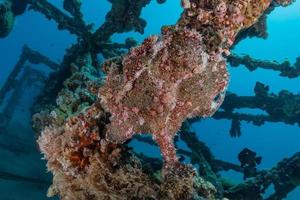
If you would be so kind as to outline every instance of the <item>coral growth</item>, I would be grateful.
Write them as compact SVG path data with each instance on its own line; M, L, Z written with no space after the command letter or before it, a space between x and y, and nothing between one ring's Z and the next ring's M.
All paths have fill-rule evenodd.
M65 120L66 119L71 116L75 113L79 113L91 105L96 101L97 97L94 93L97 91L100 86L101 80L99 77L99 72L92 64L92 59L90 54L87 54L80 56L71 64L72 75L63 83L64 87L65 88L61 89L56 99L57 107L51 106L44 107L41 111L33 115L32 119L33 123L33 128L39 133L46 127L53 124L60 125L64 124ZM32 108L38 110L41 108Z
M99 123L102 117L106 117L100 106L94 105L83 114L72 117L66 122L64 126L53 126L45 129L38 141L42 152L44 152L45 157L48 161L48 169L54 172L53 184L49 191L48 195L52 196L58 193L64 199L121 199L126 196L130 198L136 197L149 196L155 194L155 184L148 180L147 177L141 175L141 170L130 166L129 161L125 161L122 155L124 152L121 146L106 142L101 136L104 132ZM144 184L142 189L140 183Z
M105 121L106 115L100 105L95 104L83 113L73 116L62 126L50 126L44 129L41 136L38 140L41 150L48 161L47 165L49 170L53 172L53 183L48 192L48 196L58 195L63 199L87 199L96 200L115 199L119 200L136 199L166 199L171 200L207 198L214 199L215 189L211 184L196 176L193 170L185 167L180 169L180 173L169 171L165 174L163 182L150 174L143 170L140 161L124 146L107 142L105 138Z

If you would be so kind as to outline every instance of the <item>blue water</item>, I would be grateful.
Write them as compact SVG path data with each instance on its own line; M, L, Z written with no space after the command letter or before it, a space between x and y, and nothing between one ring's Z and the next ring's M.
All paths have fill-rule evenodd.
M217 158L238 164L237 155L245 146L255 151L264 158L258 169L268 169L284 158L292 155L300 150L300 127L278 123L268 123L259 127L242 122L242 137L234 138L229 137L230 121L226 120L219 120L207 119L193 125L193 130L197 132L199 138L208 145ZM33 11L29 11L17 18L15 26L11 34L6 39L0 39L0 85L1 87L16 63L21 51L22 46L26 44L57 62L61 61L65 51L72 43L76 42L76 38L67 31L58 31L54 22L46 20L43 15ZM293 64L300 53L300 0L286 8L278 8L268 16L267 24L269 37L265 40L256 38L246 39L239 43L233 51L238 54L248 54L256 58L281 61L288 60ZM8 132L0 133L0 143L7 143L26 148L26 153L20 154L15 154L0 148L0 171L10 172L19 175L41 179L51 182L50 174L46 174L45 162L41 160L34 141L34 133L30 127L30 121L29 108L33 101L34 96L40 92L35 87L24 90L20 104L17 109ZM279 76L277 72L262 69L252 72L243 67L233 68L229 67L231 78L229 90L240 95L254 95L253 89L256 81L269 85L271 91L276 93L284 88L295 93L300 93L300 78L290 79ZM175 24L182 10L176 0L168 0L165 4L160 5L153 1L143 9L141 17L147 21L147 25L144 35L137 33L114 34L112 41L122 42L129 36L133 37L139 41L150 35L159 33L162 25ZM7 181L0 178L0 200L36 200L45 199L47 185L33 184L26 182ZM105 15L109 10L111 6L109 2L105 1L85 0L82 8L85 20L90 23L94 23L96 28L104 22ZM158 156L160 151L154 147L146 148L152 149L145 152L145 146L134 142L130 145L135 146L138 151L143 151L147 154ZM237 183L242 181L242 176L234 172L227 172L222 174ZM300 200L300 189L299 187L285 198L291 200ZM51 0L49 1L62 8L62 0ZM40 65L34 66L47 72L47 67ZM259 112L247 109L240 112Z

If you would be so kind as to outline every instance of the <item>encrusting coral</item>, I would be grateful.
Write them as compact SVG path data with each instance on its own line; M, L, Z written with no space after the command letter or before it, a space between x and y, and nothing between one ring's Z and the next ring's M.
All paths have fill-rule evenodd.
M104 71L108 73L104 86L100 88L99 97L104 108L112 114L107 136L108 140L117 143L123 143L137 133L151 133L160 147L165 163L165 167L172 167L177 162L176 151L172 140L185 119L199 116L204 117L211 116L219 107L223 101L225 91L228 84L228 75L224 55L230 54L229 49L239 31L252 25L269 5L271 1L250 0L238 1L216 1L182 0L184 11L176 26L163 27L160 36L152 36L146 39L143 44L133 49L122 58L108 61L104 64Z
M57 126L47 127L38 141L41 149L44 153L45 157L48 161L48 169L54 172L53 185L49 190L48 196L52 196L58 193L64 199L110 199L114 197L114 199L122 199L121 197L125 195L128 197L150 196L155 194L155 190L151 190L154 184L144 176L141 175L141 171L137 168L130 168L129 164L119 168L122 162L127 162L122 155L123 151L121 146L116 144L108 143L101 138L101 134L105 134L99 129L99 121L104 114L103 110L98 106L95 105L82 114L72 117L66 122L64 126ZM139 183L145 184L141 190ZM149 182L149 186L145 185Z
M100 75L99 71L92 65L92 58L90 54L87 54L80 56L71 64L72 75L63 83L64 87L60 91L56 100L57 107L49 106L49 108L44 107L42 111L33 115L32 119L33 123L33 128L39 133L47 126L54 125L63 125L66 119L72 116L77 113L79 113L91 105L96 101L97 97L98 96L94 94L100 86L101 82Z
M83 113L70 117L63 126L50 126L44 129L42 134L38 141L41 149L48 161L47 165L49 170L53 172L53 183L48 192L48 196L58 195L63 199L72 199L76 200L81 199L93 199L97 200L106 199L118 199L122 200L133 199L200 199L201 196L205 198L213 199L215 191L213 186L199 177L195 176L194 172L184 170L185 173L180 174L169 171L165 176L163 182L154 178L151 174L147 174L142 168L140 161L135 157L124 146L107 142L105 138L105 125L104 123L105 113L99 104L94 104Z

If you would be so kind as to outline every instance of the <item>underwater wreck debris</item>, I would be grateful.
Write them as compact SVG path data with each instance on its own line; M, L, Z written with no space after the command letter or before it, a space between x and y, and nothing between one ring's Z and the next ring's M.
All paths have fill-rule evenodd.
M258 171L254 178L249 178L244 182L240 184L232 186L228 185L223 181L221 177L217 176L218 181L222 180L222 184L224 188L224 197L234 200L246 200L261 199L261 196L266 190L270 185L274 184L275 188L276 188L275 193L270 196L267 200L276 199L281 199L285 197L287 193L291 192L296 187L300 184L299 178L300 174L300 154L296 153L293 157L286 159L282 160L278 165L270 170L266 171ZM212 159L209 159L209 157L213 158L212 155L208 157L200 151L197 149L202 149L202 143L200 146L192 144L200 142L198 139L193 136L193 133L189 132L189 124L184 122L184 126L181 131L186 137L191 137L187 140L183 140L186 144L190 143L191 152L187 152L179 148L177 153L185 155L190 157L193 164L197 164L203 162L203 160L198 160L198 156L194 154L203 154L216 174L218 171L227 170L231 169L244 174L244 171L241 167L234 164ZM260 162L260 158L254 154L250 153L255 162ZM248 159L241 159L243 163L252 163ZM150 141L144 140L139 140L139 141L148 143ZM248 153L248 150L243 151Z
M135 1L119 0L108 0L112 5L111 9L106 16L106 20L103 25L100 26L95 33L96 41L106 41L115 33L121 33L125 32L134 31L138 32L142 34L144 33L144 29L146 25L146 21L144 19L140 18L141 12L144 7L152 1L150 0L139 0Z
M112 43L108 41L103 43L95 50L95 46L90 46L86 40L82 40L72 46L66 50L66 53L60 65L60 69L50 74L45 86L45 88L36 100L31 109L32 116L33 115L41 112L45 114L49 112L53 108L56 103L56 98L64 85L64 81L73 75L74 68L70 66L78 65L76 68L80 69L77 73L77 77L81 77L79 73L90 71L87 77L92 76L94 80L97 80L95 85L99 85L99 82L101 82L100 74L98 69L100 68L99 62L97 58L97 54L101 52L104 58L111 57L125 53L120 49L128 49L136 45L136 41L131 38L127 38L124 44L116 43ZM87 68L81 69L81 67L88 65L90 66ZM82 79L77 81L81 82L84 86L84 80ZM41 130L36 129L38 134ZM35 126L35 128L40 126L33 125ZM87 59L86 54L89 58ZM80 104L79 100L77 103ZM93 38L93 36L90 37ZM85 63L88 62L88 64Z
M126 39L124 44L122 43L115 43L107 42L99 44L97 48L100 48L102 56L106 59L108 59L116 57L121 56L127 52L130 48L137 46L137 41L135 41L132 37L131 39L130 37Z
M12 5L9 1L5 1L0 3L0 38L3 38L7 36L11 31L13 27L14 23L14 19L15 17L12 11L11 6Z
M64 0L63 5L64 9L70 13L76 20L83 20L83 16L80 9L81 9L82 1L83 0ZM80 22L83 23L85 22Z
M114 56L120 56L120 54L115 52L111 47L124 48L129 49L134 46L136 46L136 42L129 38L125 42L125 46L114 43L109 42L110 37L114 34L128 32L133 31L138 32L142 34L146 25L146 21L140 17L143 8L149 4L152 0L139 0L135 1L117 0L108 0L112 5L111 10L107 13L106 17L106 21L94 32L92 38L95 44L93 51L99 52L103 54L104 58L110 58ZM126 52L120 52L123 54Z
M285 7L293 3L294 2L296 1L294 0L274 0L275 6L276 4L284 7Z
M280 91L277 95L269 92L269 87L259 82L257 82L254 89L255 93L255 96L239 96L233 93L228 92L223 103L221 107L224 111L220 111L216 112L213 116L214 119L230 119L238 122L243 121L251 122L255 125L259 126L264 124L266 122L282 122L288 124L296 124L300 125L300 94L294 94L286 90ZM266 114L249 114L234 112L235 109L240 109L242 108L259 109L266 112ZM232 124L232 129L240 129L240 124L236 122ZM230 134L233 136L240 136L240 134Z
M233 48L241 41L248 37L250 38L255 37L265 39L268 37L267 28L267 16L274 10L276 6L280 5L283 6L287 6L293 3L295 1L293 0L285 0L287 1L281 0L273 0L270 5L264 12L262 16L258 19L258 21L248 28L243 30L239 32L234 43L232 47Z
M44 0L39 0L32 4L34 9L38 12L41 12L55 21L59 26L68 29L71 33L75 28L78 32L78 42L65 51L66 53L61 64L60 70L54 73L50 74L49 80L46 84L43 92L37 99L32 109L32 114L40 112L45 107L50 106L55 104L55 100L58 93L63 86L63 82L71 75L70 68L71 63L83 55L90 53L93 60L93 65L97 67L100 63L96 56L101 53L105 59L117 56L119 56L124 53L123 48L127 50L137 43L131 38L126 39L125 44L112 43L109 39L115 32L115 23L108 26L101 26L93 33L91 32L90 27L84 28L76 26L71 26L76 22L63 22L70 20L68 15L66 19L65 14L49 2ZM146 5L144 2L136 5L129 6L130 9L125 9L124 12L113 12L111 9L109 17L113 19L118 18L122 19L134 13L140 13L142 8ZM128 27L132 26L131 20L127 20L128 25L121 24L123 25L118 28L118 33L122 33L128 31ZM116 4L115 8L119 6L126 8L129 2L125 1L120 6L119 1L114 1L111 3ZM136 4L136 1L129 1L133 4ZM72 21L76 20L73 17ZM131 10L135 8L134 12ZM69 26L64 25L65 23ZM85 33L82 32L84 29ZM140 17L136 15L135 17Z
M6 103L6 104L0 112L1 119L0 128L0 132L4 132L11 120L14 114L14 111L20 99L20 95L22 95L25 88L30 86L36 83L46 83L47 79L44 73L40 71L24 65L27 62L34 64L44 64L52 70L57 70L61 67L59 65L52 61L47 57L43 55L38 52L31 49L26 45L24 45L19 59L3 85L0 89L0 105ZM4 100L8 95L10 99L7 99L7 104ZM10 94L11 90L13 92Z
M241 124L240 120L233 118L235 119L232 119L230 131L229 132L231 137L240 137L241 135Z
M1 121L0 126L0 134L4 133L10 122L14 114L15 110L18 105L19 101L22 99L21 97L25 88L39 82L43 84L46 80L46 76L41 72L37 70L33 69L29 67L25 67L23 73L22 73L20 78L18 79L13 80L14 88L13 86L12 92L8 100L7 98L7 102L1 102L0 100L0 103L5 103L4 107L0 110L0 115L3 121Z
M10 1L12 4L12 10L15 16L22 15L26 10L28 5L28 1L26 0L18 1L20 0L7 0L5 1Z
M281 199L285 198L287 194L297 187L300 183L300 153L298 152L291 157L285 159L280 162L273 168L269 170L259 172L258 175L253 178L251 178L242 183L235 186L225 191L225 197L234 200L241 200L241 199L245 200L262 199L262 195L270 185L274 185L275 192L265 199L270 200Z
M78 13L74 16L76 17L71 17L67 15L47 1L48 0L27 0L29 5L29 9L31 9L39 12L45 15L47 17L46 18L55 20L55 21L58 25L58 29L61 30L67 30L71 32L69 33L75 34L80 37L83 38L87 38L89 34L90 26L86 25L83 20L79 18Z
M22 155L27 155L31 153L36 151L36 149L28 145L23 142L18 138L15 139L15 136L14 138L15 140L13 144L10 144L6 142L0 142L0 150L2 151L6 151L11 153L17 156ZM2 134L4 133L0 132L1 135L4 135ZM1 123L0 128L2 125ZM0 115L2 114L1 112Z
M7 37L12 30L14 25L15 17L24 13L26 9L27 5L27 1L25 0L20 1L18 0L4 0L0 2L0 38L3 38Z
M210 151L206 144L202 142L196 137L195 133L190 130L187 126L188 121L186 121L180 131L180 138L192 151L188 151L177 147L177 154L180 155L189 157L191 160L191 164L195 165L199 164L200 165L205 164L202 166L210 165L207 171L202 172L198 171L199 175L210 174L212 169L215 174L220 171L224 171L233 170L237 172L243 173L243 168L236 164L221 160L216 159ZM157 144L149 137L144 137L140 135L134 135L134 139L140 142L147 143L147 144L156 146ZM159 162L159 159L149 158L144 155L136 154L140 159L150 160L154 163L156 163L155 166L161 166L161 162ZM207 170L204 168L200 170ZM182 134L185 137L181 137ZM145 163L151 163L150 162Z
M257 175L257 170L256 166L260 164L262 159L262 157L261 156L257 156L256 152L253 151L247 148L245 148L238 154L238 158L241 164L241 167L245 170L243 171L244 175L244 180L250 177L253 177Z
M205 144L201 143L197 138L196 133L189 131L189 129L186 124L185 124L183 128L180 133L180 137L187 145L192 151L191 160L191 162L194 166L196 163L199 167L198 171L200 176L202 177L213 184L217 190L218 194L218 196L222 196L224 191L223 192L223 187L219 179L216 174L217 173L216 168L214 169L213 167L216 167L214 162L214 158L212 154Z
M232 67L237 67L241 65L245 66L249 71L253 71L259 68L271 70L280 72L280 76L291 78L297 78L300 74L300 57L297 58L295 63L293 66L289 61L285 61L281 63L279 63L275 61L267 61L263 60L255 59L248 55L240 56L239 56L235 54L232 54L227 57L227 62L229 62Z
M104 43L108 43L111 36L115 33L119 33L128 32L132 30L142 33L146 25L146 21L140 18L141 11L151 0L128 1L122 0L109 0L112 4L112 8L106 16L106 22L102 25L93 33L91 29L93 25L86 25L83 20L83 16L80 10L81 6L81 0L64 0L63 5L65 10L69 12L73 17L68 16L62 11L46 0L24 0L22 4L15 0L6 0L7 4L13 6L5 6L9 8L12 7L13 11L18 14L22 14L27 6L31 9L41 13L46 16L47 19L53 19L58 25L58 30L67 30L71 33L76 35L80 38L85 40L83 46L88 47L90 52L92 48L96 52L102 51L100 47ZM2 11L9 10L10 9L6 9ZM18 10L14 7L18 7Z
M15 16L23 14L27 8L37 11L45 15L49 19L55 20L58 24L58 29L61 30L67 29L70 33L78 35L82 38L86 38L89 33L90 26L84 24L80 10L80 6L75 3L71 7L70 1L66 0L69 6L64 9L68 10L75 17L70 17L54 6L46 0L21 0L23 1L15 0L6 0L0 4L0 28L0 37L5 37L9 34L12 29L14 24L14 20Z
M168 0L156 0L158 4L162 4L166 2Z
M12 72L11 72L3 85L0 90L0 104L2 104L2 102L6 94L12 89L18 85L18 84L15 83L18 76L21 73L24 66L27 61L33 64L44 64L53 70L57 70L61 67L59 65L52 61L47 57L43 55L38 52L31 49L26 45L24 45L20 56L16 64L13 68ZM33 71L31 72L37 72L35 71L31 70Z
M247 38L251 38L256 37L260 38L265 39L268 37L267 28L267 16L271 7L269 7L265 13L259 18L257 22L247 29L243 30L237 35L236 39L232 48L233 48L241 41Z
M151 132L155 141L159 144L166 166L171 166L178 162L173 142L173 138L185 119L197 116L211 116L218 108L222 102L227 85L228 79L225 62L222 53L229 54L229 49L239 31L252 25L269 5L272 1L252 1L240 3L232 3L223 1L213 4L200 1L194 2L182 1L184 11L176 26L164 27L160 37L154 36L147 38L142 45L133 49L120 60L109 60L104 65L104 71L108 73L107 79L100 91L101 102L112 115L108 130L107 139L114 142L121 143L131 138L135 133Z
M254 179L249 177L244 183L227 188L227 185L223 185L225 194L223 196L233 200L247 200L260 199L261 196L272 183L276 187L274 194L267 198L269 200L281 199L285 197L290 192L298 186L300 185L300 154L296 153L293 157L287 159L283 159L277 166L268 171L256 171L256 175ZM209 165L218 170L214 173L217 173L217 171L228 170L230 169L244 174L245 177L245 171L240 167L234 164L212 159L209 163ZM254 155L255 162L260 163L261 158ZM197 138L193 138L189 143L193 144L198 142ZM199 152L190 146L191 150L191 154L195 154L195 152ZM189 137L191 134L186 133L185 136ZM221 182L221 179L218 175L217 177ZM193 162L193 158L191 157L191 158ZM187 142L187 140L184 141ZM180 150L177 151L180 152Z
M0 37L6 37L10 32L14 24L14 20L15 16L23 14L27 8L37 11L45 15L47 19L51 19L55 20L58 24L58 29L61 30L67 29L71 33L80 36L81 38L85 38L89 32L90 26L85 25L80 10L80 5L75 3L72 5L69 3L72 1L64 0L68 3L69 7L64 8L70 12L75 17L70 17L54 6L46 0L21 0L23 1L15 0L6 0L0 4L0 28Z
M241 136L241 121L252 122L254 125L259 126L263 125L266 122L282 122L286 124L296 124L300 125L300 113L299 108L300 94L294 94L286 90L281 90L278 94L270 93L269 90L269 86L263 84L259 82L257 82L254 89L255 96L239 96L235 93L227 92L224 102L221 106L221 110L218 111L211 117L218 120L221 119L227 119L232 120L230 134L233 137L237 137ZM248 114L244 113L234 112L235 109L243 109L241 108L259 109L267 113L265 114ZM188 119L191 122L195 122L199 120L199 118Z

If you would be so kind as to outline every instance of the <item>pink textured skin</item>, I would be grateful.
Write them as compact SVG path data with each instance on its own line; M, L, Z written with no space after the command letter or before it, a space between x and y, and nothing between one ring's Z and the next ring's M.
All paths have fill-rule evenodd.
M111 123L109 126L107 135L109 140L116 142L123 142L130 138L136 133L152 133L154 139L159 145L166 163L173 163L177 161L175 150L173 143L173 138L183 122L186 118L198 116L210 116L215 112L222 102L224 94L228 81L228 76L225 63L221 56L217 55L212 57L203 51L202 47L202 37L198 32L186 29L182 30L167 29L163 34L162 39L155 36L146 39L142 45L131 50L129 54L125 56L122 62L122 66L109 65L109 71L105 85L100 92L102 103L111 113ZM213 100L220 94L219 100Z
M160 36L152 36L148 38L139 46L133 49L121 59L110 60L104 64L104 69L107 73L106 81L98 94L105 109L111 113L111 123L108 127L107 138L111 142L121 143L131 138L134 134L151 133L160 147L166 166L171 166L177 162L176 151L173 144L173 138L185 119L198 116L203 117L211 116L218 109L222 102L229 78L223 53L230 54L229 49L239 31L253 24L270 4L270 0L207 1L193 0L183 0L182 5L185 10L176 26L164 27Z

